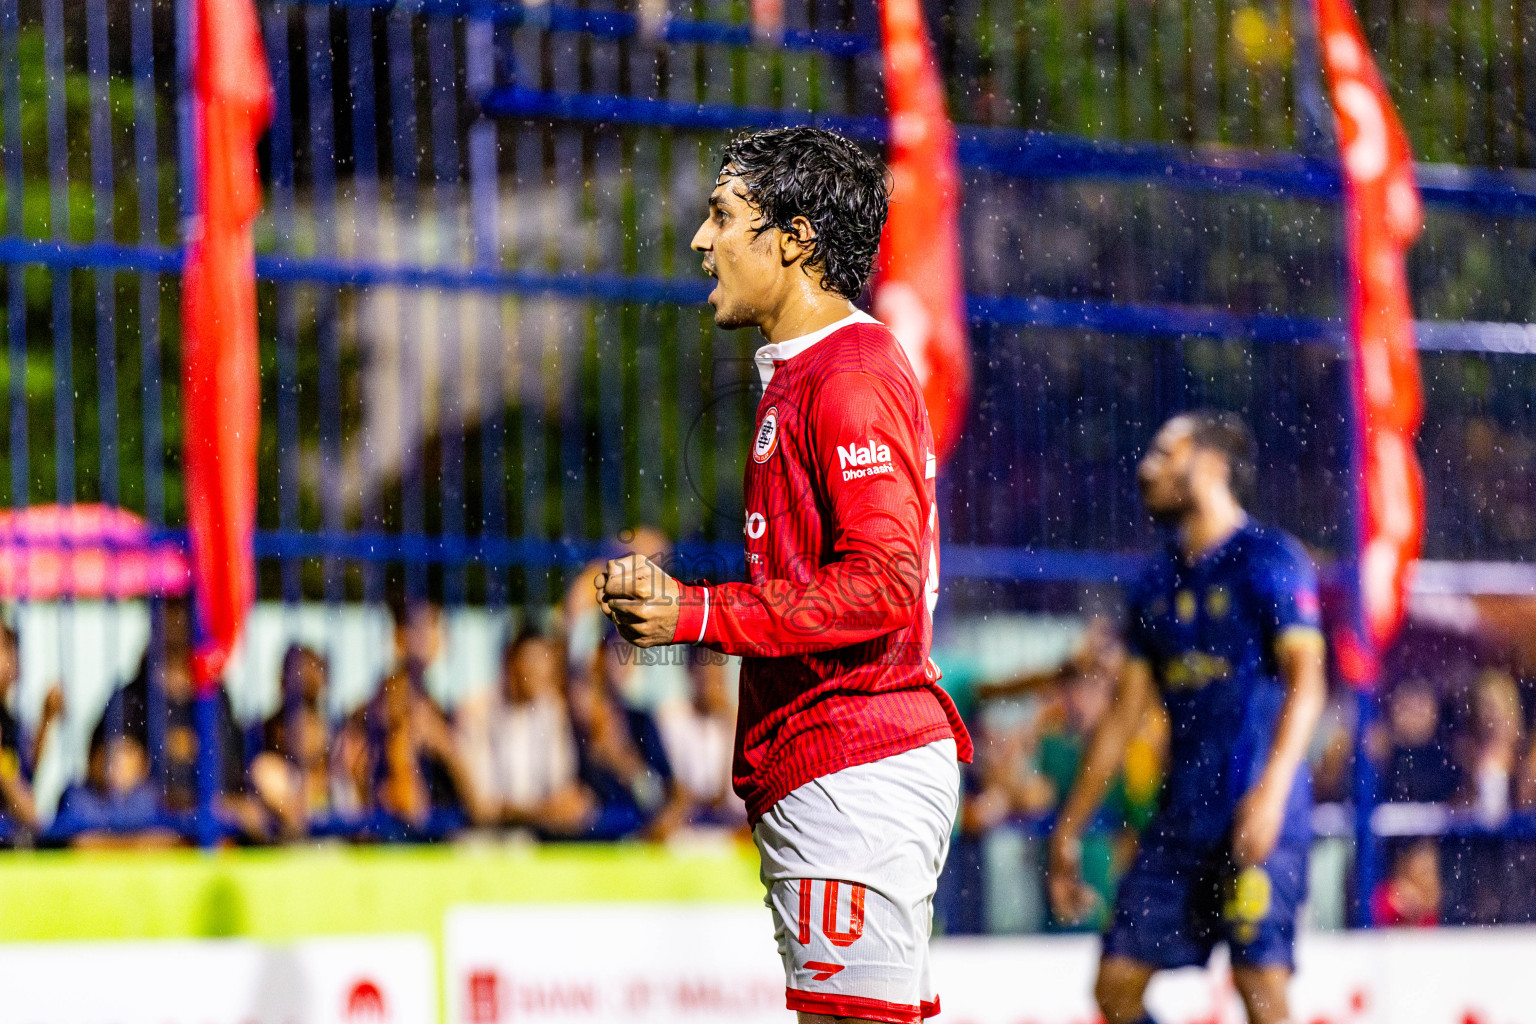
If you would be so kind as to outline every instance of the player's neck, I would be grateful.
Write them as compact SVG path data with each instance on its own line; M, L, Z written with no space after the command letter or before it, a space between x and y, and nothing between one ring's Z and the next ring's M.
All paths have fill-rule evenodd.
M1211 497L1197 505L1186 518L1179 528L1180 550L1186 562L1191 565L1223 545L1246 524L1248 517L1244 510L1230 494L1224 493Z
M844 319L856 312L856 308L849 300L816 287L810 288L797 287L793 289L773 315L765 319L759 328L769 344L775 344L812 334Z

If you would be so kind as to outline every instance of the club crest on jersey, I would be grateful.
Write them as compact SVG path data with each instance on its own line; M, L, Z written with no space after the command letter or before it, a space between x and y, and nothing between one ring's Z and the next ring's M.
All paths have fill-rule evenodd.
M895 472L891 460L891 453L888 445L878 443L871 437L863 444L855 442L847 446L837 446L839 467L843 472L844 481L881 473Z
M779 426L776 407L770 407L757 429L754 440L753 449L753 460L760 464L766 462L773 452L776 445Z

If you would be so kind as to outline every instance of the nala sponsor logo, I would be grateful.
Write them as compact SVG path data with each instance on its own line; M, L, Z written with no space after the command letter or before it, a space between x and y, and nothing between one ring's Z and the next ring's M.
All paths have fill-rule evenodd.
M843 479L847 481L877 474L894 472L889 445L878 443L871 437L864 443L855 442L847 446L837 446L839 466L843 473Z
M756 431L753 447L753 460L760 464L766 462L772 454L776 444L779 426L776 407L771 407L764 416Z

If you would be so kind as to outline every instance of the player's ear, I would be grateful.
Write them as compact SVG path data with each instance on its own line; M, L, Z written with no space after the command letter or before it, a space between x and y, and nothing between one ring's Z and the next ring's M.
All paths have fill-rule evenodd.
M784 265L788 266L809 255L813 249L816 235L814 227L805 216L792 217L788 230L780 231L782 258Z
M1196 447L1191 455L1196 461L1197 470L1204 479L1218 484L1230 490L1232 486L1231 466L1227 459L1220 453L1211 449Z

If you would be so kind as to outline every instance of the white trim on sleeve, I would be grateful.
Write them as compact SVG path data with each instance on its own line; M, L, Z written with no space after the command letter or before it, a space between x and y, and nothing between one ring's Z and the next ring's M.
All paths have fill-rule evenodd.
M709 617L709 588L705 587L701 589L703 596L703 615L699 635L695 643L703 643Z

